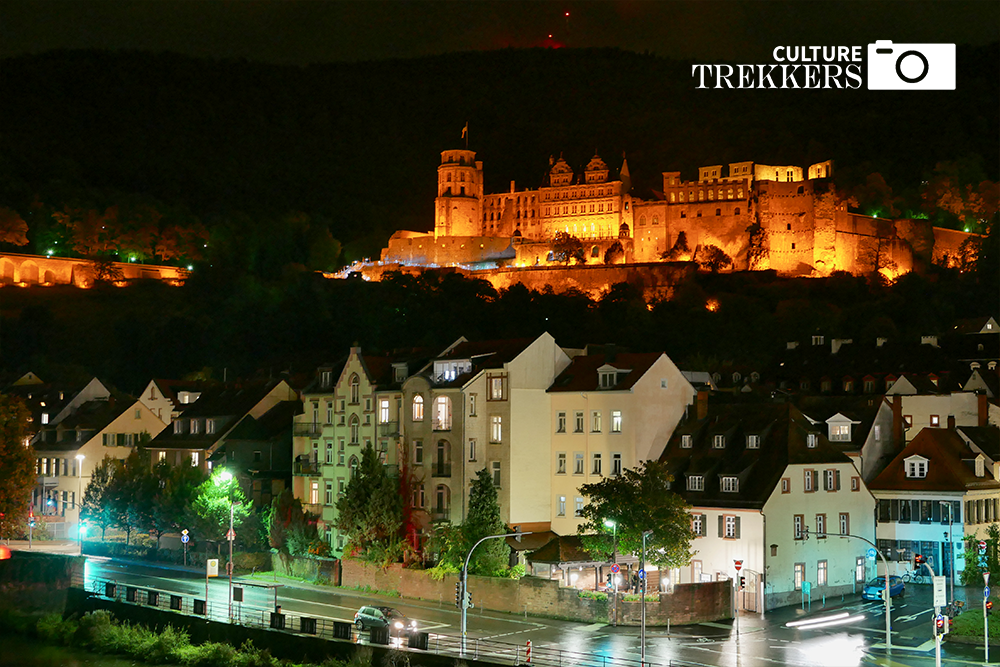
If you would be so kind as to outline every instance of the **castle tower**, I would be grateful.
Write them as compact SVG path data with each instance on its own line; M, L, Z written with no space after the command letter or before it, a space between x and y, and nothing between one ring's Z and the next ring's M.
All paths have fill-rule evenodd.
M475 161L475 152L470 150L454 149L442 152L441 164L438 168L438 192L435 202L435 236L479 236L482 232L483 169L481 161Z

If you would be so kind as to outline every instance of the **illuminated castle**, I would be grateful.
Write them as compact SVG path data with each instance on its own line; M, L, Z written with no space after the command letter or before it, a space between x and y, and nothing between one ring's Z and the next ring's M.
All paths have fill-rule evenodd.
M438 172L434 233L395 232L382 254L382 265L457 266L469 269L485 269L651 263L700 259L717 247L734 270L774 270L787 275L823 276L839 270L863 275L878 270L890 278L912 269L920 260L944 262L958 255L958 247L968 234L932 227L927 220L887 220L851 213L831 182L833 162L821 162L805 168L741 162L700 167L697 181L683 181L679 172L662 173L662 190L647 201L633 195L627 161L623 161L616 180L602 158L595 155L578 174L562 157L552 160L541 188L518 190L513 181L508 192L484 195L483 164L472 150L444 150ZM567 266L551 244L558 232L565 232L581 241L584 258Z

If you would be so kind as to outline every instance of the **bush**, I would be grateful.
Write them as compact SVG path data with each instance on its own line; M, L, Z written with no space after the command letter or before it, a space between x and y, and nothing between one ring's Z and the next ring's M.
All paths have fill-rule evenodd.
M512 579L518 579L523 578L526 574L526 567L522 564L518 564L508 569L508 576Z
M227 667L233 664L237 652L235 648L228 644L207 642L200 645L193 645L182 648L178 656L180 664L190 667Z
M77 632L78 626L76 622L70 619L63 619L61 615L52 613L43 616L36 622L36 633L43 640L61 645L67 646L71 644L74 636Z
M583 599L608 600L608 593L586 590L580 590L579 593L579 597Z
M631 602L641 601L642 597L640 594L627 594L623 596L623 600ZM645 597L647 602L659 602L659 595L654 593L654 594L647 593Z
M266 649L262 650L255 647L251 641L247 640L240 648L236 654L232 664L236 667L281 667L281 661L270 654L270 651Z

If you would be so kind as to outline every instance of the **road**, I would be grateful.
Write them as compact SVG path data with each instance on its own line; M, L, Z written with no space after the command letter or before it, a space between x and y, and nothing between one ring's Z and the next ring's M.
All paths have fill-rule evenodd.
M864 664L891 667L931 667L934 663L934 644L931 629L931 587L909 584L905 596L893 599L891 656L885 652L884 603L861 601L857 595L827 600L826 607L815 601L811 608L786 607L768 612L763 619L759 614L741 614L738 634L732 622L708 623L673 628L651 627L647 629L646 661L668 665L671 661L699 665L746 667L784 665L799 667L852 667ZM418 622L421 630L434 634L459 636L460 616L451 599L434 602L401 599L336 588L297 583L259 574L252 579L238 576L234 582L244 590L244 603L234 605L234 614L246 618L271 612L275 603L275 589L258 586L278 583L277 600L285 613L349 622L362 604L390 605ZM579 623L490 612L477 608L469 611L468 632L470 648L474 648L477 640L493 640L522 646L530 639L534 652L559 650L596 656L639 659L638 628ZM205 578L199 571L89 558L84 572L90 587L95 579L106 579L141 588L152 588L201 599L205 596ZM983 647L944 642L942 649L943 665L983 665ZM816 629L787 628L787 622L844 612L864 617L845 626ZM210 611L225 617L229 591L225 576L209 580ZM958 589L958 597L976 605L981 599L982 588ZM1000 662L1000 646L990 655L994 662Z

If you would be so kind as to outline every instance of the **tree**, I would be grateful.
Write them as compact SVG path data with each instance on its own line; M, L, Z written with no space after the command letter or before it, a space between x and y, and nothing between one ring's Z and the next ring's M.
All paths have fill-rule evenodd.
M232 511L232 523L234 530L238 529L250 513L249 505L236 476L223 469L218 469L197 488L195 497L190 507L195 533L207 540L220 542L225 539L230 526L230 519Z
M0 243L20 246L27 245L29 241L27 237L28 226L18 213L10 208L0 207Z
M616 542L618 553L639 555L642 544L642 533L647 530L653 531L646 541L646 559L661 568L679 567L690 563L690 542L694 537L688 512L689 506L676 494L670 490L671 477L665 463L649 460L634 468L625 470L622 475L606 478L599 483L582 485L579 491L589 499L580 514L583 520L578 529L585 549L598 558L609 558ZM609 528L604 521L613 521L617 528Z
M81 519L101 528L103 541L107 528L115 524L115 509L112 494L112 482L116 470L120 465L121 461L106 455L102 461L95 466L91 478L84 491L81 506Z
M767 242L767 232L762 228L760 224L755 222L747 227L745 231L748 233L747 266L748 270L760 270L764 269L766 261L769 256L769 250Z
M668 261L685 261L689 259L690 249L687 240L686 233L681 230L678 234L674 244L671 249L661 253L661 259Z
M508 533L507 527L501 519L498 497L491 473L485 467L477 473L470 490L468 515L462 526L463 541L466 545L461 556L463 563L465 556L478 540L487 536ZM475 552L470 561L469 572L489 576L495 576L507 570L509 548L503 539L485 541Z
M367 561L387 563L393 562L402 550L400 531L403 525L402 499L398 492L396 483L390 478L373 447L369 444L363 450L361 463L354 477L349 481L344 494L336 503L338 515L337 528L348 535L349 552L362 555Z
M604 255L604 263L607 265L614 264L624 257L624 250L620 241L615 241L606 251Z
M29 414L27 407L20 398L8 395L0 395L0 511L3 515L3 523L7 525L21 524L26 517L32 488L35 484L35 456L34 449L28 445L27 429Z
M126 532L126 544L130 543L131 534L149 526L153 503L153 483L149 468L149 454L143 447L135 447L126 459L120 461L116 466L110 483L109 494L113 523Z
M292 555L300 555L308 553L316 555L325 555L329 552L328 545L319 539L316 516L304 510L300 499L296 498L290 489L285 489L280 495L273 499L268 519L268 538L270 546Z
M701 267L715 273L722 269L733 265L732 259L723 251L715 245L708 245L697 249L695 255L695 259Z
M585 263L586 259L584 253L582 243L579 238L575 237L564 231L559 231L555 235L550 246L554 260L568 264L571 259L575 259L579 263Z
M148 513L148 528L157 540L157 549L163 534L170 531L180 529L185 518L186 509L191 506L196 496L199 485L204 482L204 476L200 469L190 464L189 458L181 466L172 466L165 460L158 462L151 471L151 484L147 485L152 494L150 511Z

